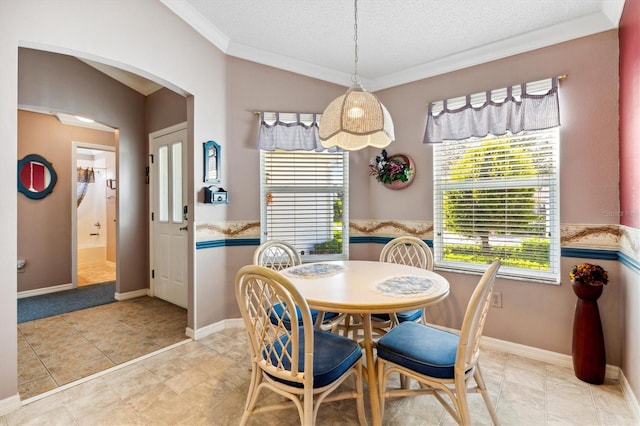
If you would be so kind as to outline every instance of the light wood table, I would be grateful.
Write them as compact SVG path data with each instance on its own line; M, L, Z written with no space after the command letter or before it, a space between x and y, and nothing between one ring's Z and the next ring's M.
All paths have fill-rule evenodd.
M310 308L325 312L338 312L352 314L361 314L363 318L364 345L367 375L371 404L371 418L374 425L381 425L380 406L371 322L371 314L397 312L418 309L444 298L449 294L449 283L445 278L434 272L411 266L373 261L333 261L306 264L282 270L283 275L293 283L306 300Z

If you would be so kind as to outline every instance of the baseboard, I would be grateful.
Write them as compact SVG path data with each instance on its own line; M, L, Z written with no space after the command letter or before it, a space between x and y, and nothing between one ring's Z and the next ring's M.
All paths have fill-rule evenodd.
M0 400L0 416L3 416L17 410L22 406L19 394L17 394L10 397Z
M621 373L620 383L621 383L625 397L629 407L631 410L638 424L640 424L640 405L629 383L623 373Z
M230 319L226 320L226 328L245 328L245 326L244 322L242 318L233 318L235 319Z
M18 299L47 294L61 291L73 289L73 284L69 283L70 284L64 284L55 286L47 287L19 292L17 294Z
M201 328L195 330L190 328L187 332L187 336L191 337L195 340L198 340L202 338L223 330L228 327L225 326L226 320L221 321L217 322Z
M499 350L532 359L545 362L562 367L573 368L572 356L533 347L523 345L493 338L482 335L481 342L482 346ZM611 365L606 365L605 377L610 379L619 380L621 375L621 371L619 367Z
M126 300L149 295L149 289L140 289L142 290L137 290L129 292L121 293L116 292L114 295L114 298L119 301Z
M203 338L228 328L244 328L244 321L240 318L231 319L223 320L213 324L194 330L190 328L187 328L187 336L191 337L196 340Z
M23 298L46 294L67 290L74 289L73 284L65 284L37 289L18 292L17 297L18 299ZM117 300L126 300L149 295L149 289L143 289L130 292L120 293L115 292L114 297Z

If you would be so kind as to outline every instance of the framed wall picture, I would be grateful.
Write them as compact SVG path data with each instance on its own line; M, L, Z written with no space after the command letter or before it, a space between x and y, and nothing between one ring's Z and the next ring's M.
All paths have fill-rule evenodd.
M37 200L45 197L51 193L57 181L57 175L51 163L41 156L36 154L31 154L18 161L18 174L17 178L18 190L28 198Z
M213 141L208 141L203 143L204 159L204 175L203 182L220 183L221 169L220 145Z

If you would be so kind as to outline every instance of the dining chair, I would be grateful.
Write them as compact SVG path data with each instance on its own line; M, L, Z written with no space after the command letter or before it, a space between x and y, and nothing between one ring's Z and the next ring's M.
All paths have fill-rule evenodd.
M434 395L459 425L467 425L471 424L467 398L468 393L480 393L486 405L494 425L500 424L490 399L479 365L479 345L489 306L495 278L501 263L495 259L483 274L472 294L467 306L460 332L456 333L431 326L412 322L405 322L393 328L380 338L377 345L378 369L377 373L382 417L386 398L392 397L427 394ZM409 386L387 389L388 378L395 371L402 377L416 380L420 386L416 388ZM475 382L475 386L469 386L472 378Z
M254 264L263 266L278 271L294 266L299 265L302 263L301 257L292 245L284 241L275 240L271 240L260 244L254 253L253 260Z
M253 264L263 266L278 271L302 264L302 260L300 255L292 245L287 242L279 240L271 240L263 243L255 250L253 258ZM335 331L346 315L341 313L329 312L324 313L322 319L318 321L319 311L311 309L311 313L314 324L321 320L320 329ZM274 314L283 309L279 306L274 306Z
M429 270L433 270L433 256L431 251L427 244L422 240L416 237L410 236L402 236L391 240L384 246L380 255L379 261L413 266ZM373 314L371 317L373 331L379 334L384 334L392 327L406 321L420 321L424 319L425 315L425 308L388 314ZM344 329L347 336L360 326L361 319L356 316L349 316L345 321Z
M357 412L360 424L366 424L363 393L361 349L357 343L345 337L315 328L307 302L288 279L278 272L258 265L246 265L239 270L235 279L235 293L248 336L252 368L248 394L240 424L246 424L250 416L256 413L296 407L302 425L314 425L321 402L355 399ZM262 390L270 390L284 397L258 402L258 397ZM348 377L354 377L355 390L346 387L336 390ZM277 320L273 321L273 305L284 307ZM302 327L287 327L287 321L302 323Z

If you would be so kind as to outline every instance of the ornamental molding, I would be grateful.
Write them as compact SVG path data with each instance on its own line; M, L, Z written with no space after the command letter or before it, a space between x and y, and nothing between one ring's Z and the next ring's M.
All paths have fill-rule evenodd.
M620 251L630 257L636 260L640 261L640 230L635 228L628 227L620 224L621 237L620 235Z
M394 221L384 220L386 221L368 219L370 220L351 220L349 225L350 231L350 236L367 236L394 237L402 235L409 235L424 239L433 239L433 223L430 221Z
M596 224L563 224L561 228L561 246L567 248L578 248L620 251L634 259L640 260L640 230L622 225L612 224L608 225ZM386 220L370 219L356 219L349 222L350 237L366 236L371 237L394 238L403 235L410 235L426 240L433 240L433 221ZM260 238L260 221L226 221L202 223L196 224L196 241L200 242L224 239Z
M567 247L597 249L620 250L620 239L621 233L620 226L616 224L609 225L577 224L568 224L566 225L561 225L561 247Z
M196 241L199 242L215 239L251 238L260 238L260 221L223 221L225 222L205 223L196 224Z

